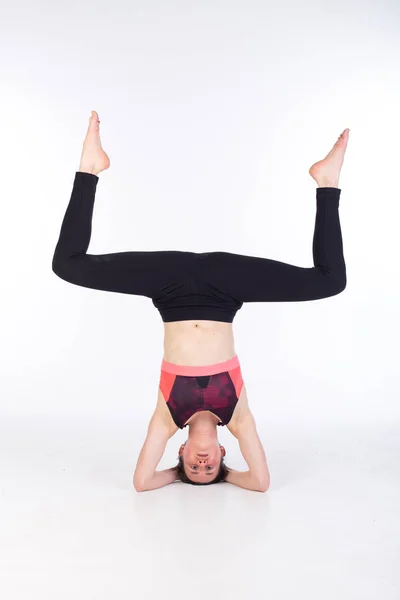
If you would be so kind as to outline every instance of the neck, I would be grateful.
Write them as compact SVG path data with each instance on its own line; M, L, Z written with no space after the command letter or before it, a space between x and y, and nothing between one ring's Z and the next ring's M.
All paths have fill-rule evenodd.
M204 411L204 413L199 413L189 424L189 430L188 434L189 438L195 441L200 441L201 439L205 439L210 440L210 437L217 439L217 425L218 419L211 414Z

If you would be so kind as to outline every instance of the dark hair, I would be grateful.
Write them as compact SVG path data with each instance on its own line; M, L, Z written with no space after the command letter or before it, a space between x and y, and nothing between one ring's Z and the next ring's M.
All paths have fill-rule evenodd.
M183 457L179 455L178 460L178 464L175 468L178 477L181 482L190 484L195 485L208 485L217 483L225 481L229 471L227 467L224 462L224 457L221 457L220 465L218 473L215 478L208 482L204 483L193 481L186 475L184 468Z

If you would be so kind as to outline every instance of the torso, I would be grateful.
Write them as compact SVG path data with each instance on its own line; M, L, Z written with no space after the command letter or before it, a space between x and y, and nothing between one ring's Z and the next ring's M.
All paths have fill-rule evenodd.
M200 321L183 321L164 323L164 360L175 364L189 366L203 366L225 361L234 358L236 354L234 342L232 323L198 320ZM234 434L237 421L248 409L247 394L244 384L230 422L226 426ZM167 420L171 428L171 436L179 429L173 420L160 389L158 391L157 410L160 410ZM185 424L190 423L199 413L195 413ZM220 421L219 417L213 413L216 423Z
M181 365L192 366L202 366L224 361L233 358L236 354L234 346L232 323L219 322L213 321L177 321L179 322L164 323L164 359L169 362Z

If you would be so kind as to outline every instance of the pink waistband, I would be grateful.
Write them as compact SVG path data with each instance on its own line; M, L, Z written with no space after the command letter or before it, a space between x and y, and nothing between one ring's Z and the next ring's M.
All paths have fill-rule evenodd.
M179 365L162 360L161 370L175 375L192 376L204 376L216 374L227 371L229 371L240 366L238 355L226 361L204 366L189 366Z

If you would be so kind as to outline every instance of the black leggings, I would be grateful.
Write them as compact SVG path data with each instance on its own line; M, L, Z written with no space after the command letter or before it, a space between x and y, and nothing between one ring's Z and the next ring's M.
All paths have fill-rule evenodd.
M337 188L316 188L316 215L312 249L314 267L301 267L270 259L224 252L204 253L173 251L130 251L95 255L87 253L90 240L95 195L98 179L96 175L76 171L71 198L65 214L52 263L53 271L63 279L80 286L101 290L144 296L153 298L164 286L190 272L192 265L207 257L207 280L214 283L220 289L225 289L242 302L299 301L320 299L340 293L346 286L346 272L339 215L339 201L341 190Z

